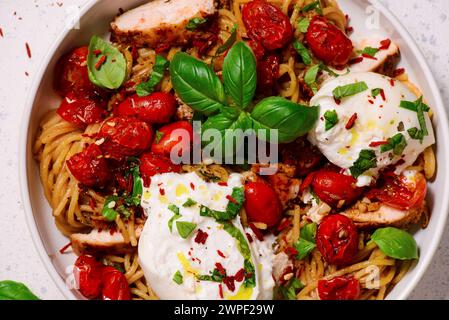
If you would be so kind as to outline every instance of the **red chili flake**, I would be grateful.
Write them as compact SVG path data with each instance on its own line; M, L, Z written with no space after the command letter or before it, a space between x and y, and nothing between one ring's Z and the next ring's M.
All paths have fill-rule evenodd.
M100 57L100 58L95 65L95 69L98 70L100 69L102 65L106 62L106 56L104 55Z
M223 186L228 186L227 182L218 182L218 185Z
M379 50L385 50L389 49L389 48L391 44L391 40L389 39L385 39L380 42L381 46L380 45Z
M383 101L386 101L386 98L385 93L383 89L381 89L380 92L381 98L382 96Z
M29 75L28 71L27 73L26 71L25 74L28 78Z
M4 38L2 37L4 37L2 28L0 28L0 37Z
M160 195L164 196L165 194L165 190L162 188L159 189Z
M190 186L192 190L195 190L195 185L192 183L190 183Z
M255 235L256 237L259 241L263 241L263 237L264 237L262 232L252 223L249 224L249 225L251 229Z
M252 236L248 233L246 233L246 235L248 239L248 240L251 244L253 241L253 240Z
M395 86L395 82L394 79L390 79L390 84L393 88Z
M383 105L378 106L381 108L382 108L385 106Z
M320 117L320 120L323 121L325 120L324 117Z
M374 104L374 101L373 100L369 100L367 101L371 104Z
M97 56L102 53L102 50L98 49L97 49L93 51L93 53L96 57Z
M222 284L220 283L218 287L219 287L219 292L220 298L224 299L222 298L224 298L223 293Z
M196 243L201 244L205 244L206 241L208 237L208 233L203 231L200 229L198 229L198 231L194 240Z
M290 224L290 220L289 219L284 219L279 225L278 224L277 231L281 231L287 228Z
M334 97L334 100L337 105L340 105L341 104L341 100Z
M216 264L215 262L215 267L219 273L223 276L226 276L226 271L224 267L223 267L221 263L217 262Z
M72 243L70 242L67 244L59 250L59 253L62 254L70 247L71 247Z
M28 43L26 41L26 44L25 44L28 57L31 58L32 56L30 47Z
M361 55L363 56L361 57L374 60L379 60L377 58L372 56L365 53Z
M233 276L229 276L224 278L223 277L223 282L230 291L233 292L235 291L235 287L234 278Z
M242 282L244 279L245 275L245 271L243 268L239 270L234 276L234 280L238 282Z
M225 258L227 257L223 254L224 253L219 250L217 250L217 253L220 257Z
M238 204L237 200L236 200L230 195L228 195L227 194L226 199L235 204Z
M349 61L349 64L352 65L360 63L363 61L363 57L356 57L358 58L354 58Z
M287 255L292 256L294 256L298 254L298 252L295 248L291 247L288 247L284 249L284 251Z
M389 143L387 142L389 141L374 141L370 143L369 146L370 147L376 147L381 146Z
M397 77L405 73L405 69L403 68L398 68L400 69L396 69L393 73L394 77Z
M345 127L348 131L349 130L354 126L355 122L356 121L358 116L357 113L354 113L348 121Z

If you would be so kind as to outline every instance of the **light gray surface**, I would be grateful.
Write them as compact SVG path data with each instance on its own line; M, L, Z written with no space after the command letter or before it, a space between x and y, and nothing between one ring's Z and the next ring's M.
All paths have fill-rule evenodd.
M4 36L0 38L0 47L2 54L0 60L0 168L1 175L0 186L0 205L1 211L0 234L0 280L9 279L25 282L37 295L44 299L62 299L63 297L44 268L35 250L27 228L21 203L17 168L19 130L25 98L33 77L45 53L77 6L85 2L84 0L66 0L62 1L40 0L0 0L0 23ZM382 0L406 27L415 39L427 58L442 92L445 102L449 107L449 0ZM446 230L433 262L420 283L411 296L412 299L449 299L449 226ZM26 41L31 46L32 58L27 57L25 46Z

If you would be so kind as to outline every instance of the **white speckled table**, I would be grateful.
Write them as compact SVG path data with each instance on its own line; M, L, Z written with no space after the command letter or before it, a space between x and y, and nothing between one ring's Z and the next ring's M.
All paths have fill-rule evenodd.
M18 178L18 142L21 119L28 88L37 69L45 53L65 24L66 19L73 7L83 4L87 0L0 0L0 48L2 53L0 60L0 168L1 175L0 186L0 280L9 279L24 282L38 295L44 299L62 299L63 297L47 273L35 250L26 225L21 199ZM429 62L446 103L449 109L449 39L447 33L449 29L449 0L381 0L396 14L418 43ZM410 298L415 299L449 299L449 225L448 225L438 250L430 267ZM30 45L32 57L28 58L25 45L26 41Z

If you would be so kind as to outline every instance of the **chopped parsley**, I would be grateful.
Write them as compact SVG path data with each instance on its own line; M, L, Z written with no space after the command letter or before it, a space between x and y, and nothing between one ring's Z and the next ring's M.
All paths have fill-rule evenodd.
M297 40L293 43L293 46L294 48L301 57L305 65L310 65L312 62L312 58L309 51L302 43Z
M197 202L190 198L189 198L184 202L183 207L189 207L193 206L197 204Z
M337 112L335 111L337 110L329 110L324 113L325 125L325 130L327 131L333 128L338 122L339 121Z
M177 221L176 224L177 230L181 237L185 239L189 237L190 235L195 229L197 225L197 224L189 222L183 221Z
M186 26L186 29L191 31L195 30L200 26L207 22L207 19L200 17L196 17L189 20Z
M183 283L183 277L180 271L179 270L177 271L176 272L173 277L173 281L179 285Z
M298 30L302 33L306 33L308 30L310 23L310 21L306 16L299 21L297 26Z
M350 84L343 86L339 86L334 89L333 92L334 97L339 100L345 97L352 96L365 91L369 89L368 88L367 84L363 81L362 82L358 82L351 84Z
M402 133L398 133L392 137L387 140L388 143L381 146L381 152L383 153L388 151L393 150L393 154L397 156L401 156L403 152L407 145L406 139Z
M353 166L349 168L350 172L353 177L357 178L369 169L378 167L377 166L377 160L375 152L373 150L366 149L362 150L361 150L359 154L359 158L354 162Z
M357 53L363 55L367 55L371 57L374 57L375 55L379 50L379 49L371 47L367 47L362 50L358 50Z

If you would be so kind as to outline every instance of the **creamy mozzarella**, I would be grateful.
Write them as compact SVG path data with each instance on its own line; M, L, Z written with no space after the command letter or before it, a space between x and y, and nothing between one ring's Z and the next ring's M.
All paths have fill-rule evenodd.
M152 288L161 299L221 299L218 282L196 280L196 275L208 275L215 267L215 263L220 263L225 269L228 275L234 275L244 267L244 258L239 249L239 244L233 236L223 229L223 225L217 222L213 218L200 216L199 212L200 204L217 211L225 211L228 204L227 196L231 195L233 187L242 187L242 176L238 174L231 174L227 185L205 182L195 173L181 174L167 173L152 177L150 188L144 188L141 205L148 217L141 235L138 248L139 261L146 278ZM273 253L271 249L272 240L260 242L256 240L250 245L251 258L256 270L256 285L253 289L245 287L242 282L235 282L236 290L232 292L223 284L221 285L224 299L271 299L274 283L271 278ZM183 239L178 232L176 225L178 221L192 222L197 225L195 230L187 239ZM168 222L175 214L167 208L171 204L176 205L179 209L181 217L173 222L172 232L168 229ZM195 238L198 228L209 235L205 244L196 243ZM231 222L243 235L246 241L245 231L238 216ZM173 276L178 271L183 275L183 284L178 284L173 281ZM182 207L188 198L198 202L193 207Z
M361 186L369 185L380 170L388 166L402 161L396 168L396 174L400 173L406 168L414 163L418 156L429 146L435 143L434 135L431 122L428 113L424 113L426 125L429 133L422 141L412 139L406 130L415 127L420 128L417 113L400 107L401 100L415 101L419 98L402 83L376 73L366 72L362 73L353 73L335 78L326 82L311 100L311 105L320 105L320 119L310 133L308 137L312 144L316 145L329 161L342 168L349 174L349 169L358 158L361 150L374 150L377 157L377 167L369 170L359 177L357 184ZM383 142L401 132L408 143L401 156L394 155L390 152L381 152L379 147L369 146L374 142ZM366 83L369 89L356 95L343 98L339 104L335 100L332 92L337 87L363 81ZM326 132L324 113L336 110L338 117L338 123L331 129ZM380 94L373 98L371 90L377 88L384 89L385 101ZM358 118L350 130L345 128L349 120L356 113Z

